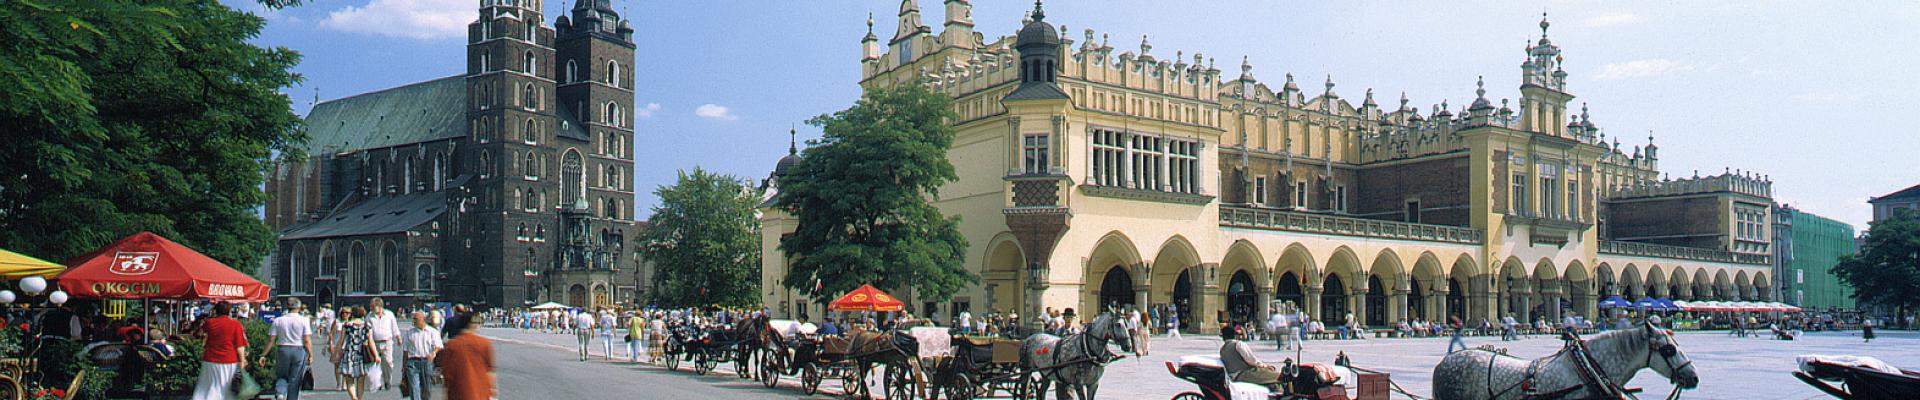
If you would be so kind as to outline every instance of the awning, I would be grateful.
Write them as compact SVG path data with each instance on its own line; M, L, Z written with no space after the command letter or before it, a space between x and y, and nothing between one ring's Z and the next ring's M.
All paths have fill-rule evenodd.
M48 277L56 276L66 269L65 266L6 250L0 248L0 279L13 280L31 276Z
M93 298L132 299L199 299L262 302L269 298L270 287L198 252L149 232L142 232L65 262L71 268L56 278L61 288L73 296Z
M836 300L829 304L829 309L833 311L902 311L905 304L870 285L864 285L859 288Z

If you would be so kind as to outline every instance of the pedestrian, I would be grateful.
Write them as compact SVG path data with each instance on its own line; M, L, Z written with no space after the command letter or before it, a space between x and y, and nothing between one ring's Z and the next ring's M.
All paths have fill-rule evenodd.
M647 330L649 345L649 361L656 364L660 362L661 358L666 347L665 342L668 337L668 332L666 328L666 315L656 312L650 316Z
M373 298L370 303L369 311L365 317L370 329L370 335L377 349L378 356L367 374L368 384L375 391L385 390L390 387L392 373L399 370L395 342L401 331L397 316L391 311L385 308L383 298Z
M365 394L368 384L368 374L378 363L378 348L371 338L371 328L365 317L366 312L356 306L342 308L339 318L343 319L336 346L330 349L342 389L346 392L351 400L359 400Z
M579 361L588 361L590 344L594 334L594 325L596 321L592 314L583 312L575 315L572 321L572 328L578 341L578 349Z
M1183 339L1180 333L1180 318L1178 312L1170 312L1166 314L1168 322L1167 324L1168 336L1173 339Z
M230 317L233 312L233 305L224 301L214 304L212 316L201 323L200 334L204 338L200 372L193 393L193 400L232 399L232 394L229 389L236 372L244 370L246 365L247 342L244 327L237 321Z
M607 360L612 360L614 352L614 341L621 325L612 310L602 309L599 314L599 319L597 325L603 346L604 355Z
M400 346L405 358L404 365L403 394L414 400L429 400L431 395L431 378L433 374L433 359L443 345L441 332L431 325L431 317L428 312L414 311L412 315L412 329L403 338Z
M640 355L647 351L647 342L646 329L647 322L642 313L634 312L629 315L627 322L627 333L624 338L630 363L639 363Z
M1508 341L1517 340L1517 322L1513 314L1511 312L1502 319L1503 330L1502 331L1502 341Z
M297 298L287 298L287 312L274 319L270 331L269 342L274 344L275 355L275 399L298 400L305 375L311 362L312 345L311 338L313 331L310 321L302 314L305 310L304 304ZM267 355L262 353L260 362L265 363Z
M452 400L484 400L498 397L494 387L495 366L493 350L490 342L476 333L482 323L470 313L456 315L447 322L450 327L449 334L453 339L447 341L435 358L444 380L446 398Z
M1448 346L1447 353L1451 353L1455 351L1456 347L1461 350L1469 348L1462 339L1465 328L1465 323L1456 316L1450 317L1450 326L1452 331L1451 339Z
M1145 356L1150 354L1151 332L1151 326L1143 323L1143 316L1141 311L1137 309L1131 309L1129 312L1129 318L1139 339L1136 347L1138 355Z
M1870 343L1875 337L1874 328L1875 322L1872 318L1867 318L1862 320L1862 335L1864 342L1862 343Z

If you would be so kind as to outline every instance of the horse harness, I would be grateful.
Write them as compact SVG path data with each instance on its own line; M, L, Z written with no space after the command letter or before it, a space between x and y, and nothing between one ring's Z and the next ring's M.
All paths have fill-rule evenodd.
M1488 399L1497 398L1518 388L1526 392L1522 399L1557 399L1584 388L1597 388L1589 398L1600 399L1622 399L1633 398L1630 394L1600 369L1599 362L1595 359L1583 340L1574 331L1564 330L1561 338L1567 342L1563 350L1548 358L1530 362L1526 374L1522 380L1498 392L1493 392L1491 379L1495 361L1499 357L1490 357L1486 374ZM1555 359L1570 354L1582 383L1573 386L1542 392L1535 391L1533 384L1540 366L1548 363ZM1677 352L1677 346L1669 344L1654 348L1648 353L1649 361L1655 351L1663 354L1663 358L1672 366L1669 358ZM1678 393L1678 385L1676 385L1675 398Z

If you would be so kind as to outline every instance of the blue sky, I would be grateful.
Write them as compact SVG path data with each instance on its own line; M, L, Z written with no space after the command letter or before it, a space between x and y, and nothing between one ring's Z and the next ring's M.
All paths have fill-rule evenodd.
M1214 58L1228 77L1237 76L1240 56L1248 56L1259 78L1275 82L1292 72L1311 96L1329 76L1351 97L1372 87L1384 106L1405 91L1417 106L1448 99L1456 107L1472 100L1475 77L1485 75L1490 97L1516 97L1523 46L1539 35L1540 13L1549 12L1553 25L1550 36L1564 51L1570 91L1591 106L1594 121L1626 146L1644 145L1650 129L1662 149L1662 168L1677 178L1735 168L1772 176L1777 200L1863 228L1871 213L1864 201L1920 182L1920 134L1909 97L1919 87L1920 3L1908 1L1826 3L1783 1L1673 2L1641 1L1573 2L1352 2L1103 0L1047 2L1048 18L1078 40L1089 26L1108 36L1118 51L1137 51L1141 35L1149 35L1156 57L1199 52ZM696 167L758 179L786 152L786 129L809 117L846 107L858 96L858 42L871 11L883 40L892 36L898 1L613 1L637 29L637 189L672 183L676 170ZM461 66L464 26L475 17L478 0L316 0L295 8L270 12L243 0L221 0L269 17L268 29L255 43L299 50L305 85L288 89L302 115L316 93L324 100L456 74ZM973 0L976 29L990 37L1012 34L1030 3L1016 0ZM920 0L924 23L938 30L944 16L940 0ZM573 0L545 0L549 22L572 6ZM647 215L656 200L643 192L638 215ZM817 130L801 125L801 140L818 135Z

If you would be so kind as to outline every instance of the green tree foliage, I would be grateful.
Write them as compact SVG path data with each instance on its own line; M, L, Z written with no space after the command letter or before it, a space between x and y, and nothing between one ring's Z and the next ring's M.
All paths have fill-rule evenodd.
M978 278L963 267L966 240L958 231L959 218L946 216L929 203L929 197L937 197L940 186L957 178L955 170L945 156L954 139L950 98L917 84L870 90L851 108L808 121L824 129L824 137L805 151L803 159L786 177L780 178L778 207L798 217L797 230L781 240L781 247L793 261L783 282L786 287L810 293L815 299L829 298L869 283L890 293L912 288L921 300L942 301Z
M753 306L759 304L760 258L759 239L760 229L755 209L760 197L759 191L745 185L737 178L696 168L690 173L682 170L675 185L659 187L654 193L661 201L649 219L649 226L642 235L642 254L655 268L650 300L659 305L675 307L716 305L725 306Z
M304 139L287 97L277 91L301 79L289 69L298 62L299 54L284 48L260 48L245 42L257 36L266 21L210 0L0 0L0 127L8 143L0 148L0 247L56 261L72 257L140 231L152 231L192 247L244 272L252 272L274 243L273 234L255 212L267 200L262 190L264 165L276 156L302 157L293 145ZM291 1L271 0L269 6L287 5Z
M1901 210L1890 218L1873 223L1865 235L1865 243L1857 254L1844 255L1831 270L1843 282L1854 289L1853 298L1864 304L1880 304L1910 310L1920 307L1920 210Z

